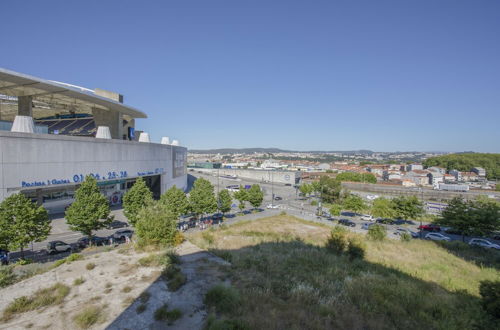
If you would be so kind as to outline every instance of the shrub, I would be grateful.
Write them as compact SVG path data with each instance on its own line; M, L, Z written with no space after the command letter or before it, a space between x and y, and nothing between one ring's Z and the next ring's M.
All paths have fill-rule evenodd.
M104 308L101 306L89 306L85 308L79 313L72 318L77 326L83 329L86 329L98 323L104 322L105 320Z
M179 231L178 230L174 236L173 243L174 246L177 246L181 244L185 241L185 238L183 234Z
M182 272L178 271L172 276L168 282L168 286L169 290L173 291L177 291L181 286L185 284L187 280L185 275Z
M76 286L83 284L85 281L85 279L81 277L80 278L76 278L73 282L73 285Z
M318 201L314 200L313 201L312 200L310 204L313 206L317 206L318 205Z
M409 233L403 232L400 236L400 240L403 242L407 242L411 241L412 237Z
M14 283L15 283L17 277L13 271L13 266L9 265L10 266L0 266L0 288L5 287Z
M24 265L31 264L32 262L32 260L28 258L21 258L23 259L19 259L16 264L20 265Z
M182 317L182 312L178 309L174 309L170 311L167 311L166 316L169 323L171 323L177 320Z
M141 314L142 313L147 309L147 305L144 303L142 303L138 306L137 306L136 310L137 314Z
M212 245L214 243L215 239L213 235L209 232L206 231L202 233L202 238L209 244L207 245Z
M235 310L240 304L240 297L239 293L235 288L222 285L217 285L208 290L205 296L204 303L209 306L215 308L217 312L224 313L229 313Z
M351 237L353 238L349 238L349 243L347 251L348 256L349 255L350 259L363 259L365 255L366 247L366 246L365 242L360 239L356 237Z
M125 286L122 290L122 292L127 293L131 291L132 291L132 287L128 286Z
M376 241L381 241L385 239L386 237L386 228L380 225L373 225L369 227L368 232L367 234L369 239Z
M349 244L348 238L347 235L347 230L339 226L335 226L332 230L328 239L326 243L326 248L332 252L333 252L340 255L341 254L346 250Z
M18 298L14 299L14 301L8 305L3 314L3 320L9 320L13 315L30 311L43 307L60 304L69 293L71 288L61 283L58 283L48 288L43 289L36 291L31 297L22 296Z
M93 263L89 263L86 265L86 269L89 270L91 270L95 268L96 265Z
M151 204L141 209L138 214L138 220L135 225L136 231L140 246L152 245L163 246L173 246L174 244L177 231L177 216L162 204L157 202L152 202Z
M163 321L167 319L167 304L165 304L155 310L154 315L154 319L158 321Z
M482 299L482 304L484 309L491 315L497 318L500 318L500 281L482 281L479 288Z
M139 300L144 304L148 302L151 296L151 295L148 291L144 291L139 297Z
M138 262L140 266L147 267L154 267L165 266L170 265L171 261L170 257L166 254L151 254L147 256L139 259Z

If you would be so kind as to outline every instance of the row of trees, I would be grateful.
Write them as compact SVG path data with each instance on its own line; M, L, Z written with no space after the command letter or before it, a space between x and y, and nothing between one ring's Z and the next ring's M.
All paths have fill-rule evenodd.
M370 205L357 195L349 194L339 202L333 204L330 208L330 214L338 216L340 215L342 210L355 212L358 213L362 212L371 213L372 216L382 218L414 219L416 219L424 213L423 207L423 203L414 196L407 197L403 196L391 199L382 198L378 198L373 201L372 205Z

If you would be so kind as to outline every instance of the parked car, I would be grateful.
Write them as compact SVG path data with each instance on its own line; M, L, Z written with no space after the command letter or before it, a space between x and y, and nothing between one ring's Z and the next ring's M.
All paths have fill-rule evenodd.
M452 240L450 238L439 233L427 233L424 238L429 240L444 241L448 241Z
M68 244L62 241L52 241L47 243L47 252L50 254L52 254L64 252L70 252L72 249L71 245Z
M129 225L125 222L116 220L114 221L113 221L106 227L109 229L116 229L126 227Z
M268 209L276 209L280 207L278 205L270 204L269 204L265 207Z
M107 237L104 237L92 236L91 240L90 238L91 245L96 246L100 246L108 244L109 240ZM87 237L83 237L79 239L78 239L77 243L76 243L79 248L84 248L90 245L89 242L89 238Z
M412 237L413 238L418 238L419 236L419 234L415 232L408 230L410 229L402 228L397 228L394 233L396 235L400 235L404 233L410 234Z
M125 237L131 238L134 232L130 229L122 229L117 231L111 236L115 239L120 240L124 240L127 238Z
M279 196L275 196L274 199L274 200L279 201L281 201L283 198Z
M361 218L361 220L368 221L374 221L374 218L370 215L362 215Z
M443 231L447 234L458 235L462 235L462 232L459 230L452 228L443 229L445 230Z
M490 248L500 250L500 245L496 244L493 243L485 239L475 238L474 238L469 241L469 245L478 246L486 248Z
M388 224L390 225L394 223L394 220L393 219L383 218L379 218L375 220L376 223L383 224Z
M340 219L339 222L339 224L341 224L345 226L355 227L356 225L353 221L346 219Z
M292 186L292 184L290 183L286 183L285 186Z
M417 228L420 230L426 231L437 232L441 231L441 229L439 225L432 224L429 224L425 225L421 225Z

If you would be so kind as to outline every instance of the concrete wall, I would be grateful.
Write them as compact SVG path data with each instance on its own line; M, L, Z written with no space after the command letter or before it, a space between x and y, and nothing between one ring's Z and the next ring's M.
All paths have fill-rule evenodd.
M96 128L99 126L105 126L109 127L112 139L122 139L124 134L123 129L123 115L116 111L112 111L95 108L93 108L92 112L94 119Z
M260 170L242 169L219 169L221 170L213 169L204 169L196 168L195 171L200 171L212 173L217 173L218 170L220 175L227 175L236 176L239 178L245 178L260 181L262 182L267 181L271 182L272 181L276 183L290 184L294 185L296 178L301 178L301 172L295 171Z
M176 178L173 177L173 167L172 152L175 150L187 153L187 148L151 143L143 143L132 141L98 139L94 138L44 134L17 133L0 131L0 201L6 197L23 189L43 188L57 186L73 185L86 175L91 174L98 175L100 181L112 180L157 174L162 174L161 185L162 193L174 184L181 189L187 189L187 177L185 173Z

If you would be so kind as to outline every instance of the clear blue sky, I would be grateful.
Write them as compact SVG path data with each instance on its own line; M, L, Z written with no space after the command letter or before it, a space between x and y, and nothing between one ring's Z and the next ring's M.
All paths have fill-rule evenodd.
M333 150L368 149L380 151L412 150L473 151L500 152L500 0L471 0L317 1L269 0L227 1L46 1L9 1L2 4L0 66L15 71L92 88L99 87L125 94L125 102L148 113L149 119L137 121L137 128L146 130L158 141L164 135L179 139L182 145L193 148L242 147L277 147L299 150Z

